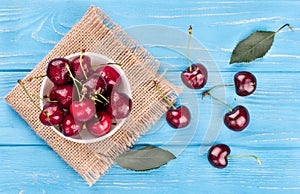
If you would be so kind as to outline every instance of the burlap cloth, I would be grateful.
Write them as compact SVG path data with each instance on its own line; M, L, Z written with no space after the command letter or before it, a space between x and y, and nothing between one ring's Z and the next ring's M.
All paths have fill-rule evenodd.
M34 76L44 75L48 62L52 59L58 57L62 57L84 50L102 54L121 64L131 84L133 105L131 114L122 127L112 136L100 142L89 144L74 143L61 137L49 127L43 126L38 119L40 112L30 101L18 84L6 97L7 102L11 105L42 139L56 152L76 171L85 179L90 186L96 182L112 165L116 157L130 148L138 139L142 135L164 114L169 107L156 90L154 84L151 80L158 80L163 91L171 101L175 101L175 96L179 94L179 90L156 73L160 63L143 48L142 48L103 12L98 8L91 6L87 12L83 17L62 39L54 48L29 74L24 80ZM42 79L25 83L30 94L39 94L41 86ZM39 103L37 99L36 103Z

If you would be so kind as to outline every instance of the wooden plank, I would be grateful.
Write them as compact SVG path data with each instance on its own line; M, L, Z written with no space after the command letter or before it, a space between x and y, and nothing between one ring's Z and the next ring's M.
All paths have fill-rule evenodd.
M217 193L221 191L224 193L231 193L235 191L244 191L244 193L252 193L263 192L261 193L280 192L297 193L300 189L298 180L300 175L299 172L299 165L295 165L299 160L300 150L290 148L289 150L278 148L273 149L269 148L253 149L250 147L237 146L232 147L232 155L250 153L255 154L261 158L263 163L260 167L253 158L236 159L230 159L227 169L216 169L210 166L205 156L198 156L198 146L190 146L176 159L159 169L147 172L134 172L125 170L115 166L100 180L91 188L71 169L54 153L48 147L42 146L38 146L6 147L0 146L1 153L0 158L1 163L0 184L0 192L3 193L74 193L92 193L99 192L104 193L109 192L120 193L138 193L142 191L149 193L179 193L183 192L192 193Z
M169 5L159 1L143 2L143 6L133 12L127 7L121 7L119 1L112 1L108 3L104 1L96 5L102 8L118 23L125 28L138 25L153 24L171 26L186 31L189 24L194 25L194 31L193 36L205 46L219 66L221 71L227 71L245 68L255 71L274 71L274 66L276 71L299 71L299 66L295 65L300 57L298 51L300 39L297 34L299 27L296 22L298 17L297 9L290 9L291 6L299 6L299 2L291 1L277 1L273 2L261 0L258 7L256 1L242 2L229 2L225 3L219 2L212 3L208 1L200 3L198 2L186 2L183 7L181 1L174 1ZM32 69L45 56L70 28L74 24L78 21L90 4L90 2L75 2L71 4L65 3L64 7L58 10L53 13L49 12L48 5L46 10L40 7L38 3L26 4L22 2L18 8L22 10L9 9L2 6L3 17L0 21L0 31L2 44L5 48L0 52L0 69ZM295 28L295 32L290 32L286 29L277 35L275 41L274 46L264 59L260 59L252 64L242 66L238 65L232 67L228 65L231 51L238 42L255 30L275 30L289 21ZM49 7L61 7L59 2L50 2ZM14 2L6 1L7 6L14 5ZM173 46L178 46L175 39ZM161 57L174 57L173 55L169 56L165 55ZM64 17L66 13L69 17ZM161 45L167 47L171 45ZM130 5L135 6L134 2Z

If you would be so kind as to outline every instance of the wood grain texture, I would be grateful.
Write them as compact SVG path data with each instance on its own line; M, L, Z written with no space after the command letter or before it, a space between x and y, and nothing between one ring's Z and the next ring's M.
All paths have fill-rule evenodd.
M157 0L145 1L130 0L125 3L118 0L59 1L31 1L3 0L0 7L0 193L153 193L300 193L300 168L299 164L300 154L300 88L300 56L299 15L300 1L269 1L265 0L237 1L218 0L208 1L161 1ZM145 136L139 140L138 145L151 144L179 151L176 159L160 169L138 173L124 170L116 165L91 188L34 133L30 128L9 106L4 100L5 95L15 86L16 80L24 78L82 16L92 3L106 12L113 20L126 29L141 25L153 24L172 27L177 30L186 31L189 24L193 25L193 37L207 49L218 68L209 70L209 76L214 77L217 73L221 74L223 83L231 83L234 73L243 70L254 72L258 81L257 91L250 97L238 97L234 92L234 88L227 88L225 99L231 105L242 104L248 108L251 116L251 123L245 131L236 134L222 126L220 134L216 134L218 143L225 143L231 146L233 155L250 153L260 157L264 165L258 166L253 159L231 159L228 168L221 170L212 168L208 163L205 155L199 155L199 149L210 121L215 120L223 114L211 116L212 101L208 98L200 99L202 91L192 91L185 88L179 102L188 106L193 113L196 125L189 128L196 133L182 133L181 138L175 139L176 134L181 133L169 127L162 118ZM256 30L276 30L285 23L289 23L295 28L292 32L286 29L276 35L274 45L265 57L248 64L228 65L232 49L238 42ZM185 56L174 51L180 47L184 53L185 47L175 41L172 45L148 44L143 46L162 62L161 72L168 67L166 75L171 82L181 86L178 76L187 64ZM200 49L192 45L191 50ZM205 89L212 84L211 79ZM187 139L189 144L185 145Z
M31 146L5 147L1 146L1 175L0 173L1 182L0 193L17 193L21 191L25 193L118 193L138 193L142 192L151 193L186 193L253 193L260 191L264 193L281 192L296 193L299 188L299 165L294 165L299 159L299 149L289 149L292 155L284 149L269 149L267 156L265 148L253 150L246 147L232 147L232 154L240 154L244 152L250 152L257 155L260 155L263 162L263 166L258 166L255 160L250 159L230 160L229 166L223 170L212 168L207 162L205 156L198 156L198 146L189 146L179 157L160 169L146 172L137 172L127 171L115 165L96 185L90 188L86 185L84 181L59 159L55 153L46 146ZM284 171L279 168L274 168L274 166L280 166L285 168ZM280 159L285 157L285 161Z

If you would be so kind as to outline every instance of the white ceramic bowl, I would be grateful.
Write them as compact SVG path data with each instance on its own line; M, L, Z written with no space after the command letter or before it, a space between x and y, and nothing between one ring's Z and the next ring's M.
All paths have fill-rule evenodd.
M112 128L110 132L102 136L98 137L96 137L89 133L87 129L83 129L78 135L70 137L65 136L65 135L53 127L52 128L57 134L64 138L74 142L81 143L92 143L97 142L103 140L112 135L123 125L126 120L126 118L122 119L113 120L113 123L117 123L116 125L112 125ZM128 80L124 72L119 65L109 65L112 67L120 74L122 80L119 89L118 87L118 91L125 93L132 99L130 85ZM93 68L99 67L99 63L100 64L114 63L114 61L110 59L103 55L95 53L87 52L83 54L86 55L90 57L91 59L91 63ZM42 83L41 89L40 92L40 96L42 99L45 95L49 95L50 91L54 85L47 77L45 77ZM67 59L71 61L74 58L80 55L80 53L76 53L65 57ZM43 108L44 104L44 103L41 99L40 104L41 108Z

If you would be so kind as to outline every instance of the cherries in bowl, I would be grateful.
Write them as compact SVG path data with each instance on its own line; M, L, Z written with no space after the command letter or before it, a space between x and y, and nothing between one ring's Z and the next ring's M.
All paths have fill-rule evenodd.
M124 124L130 113L132 104L131 97L131 91L129 82L125 74L120 65L115 63L114 61L103 55L97 53L87 52L82 52L69 55L63 58L57 58L50 61L47 67L47 74L42 83L40 94L41 99L46 99L52 103L63 103L64 114L68 119L61 119L62 123L51 126L56 133L62 137L71 141L79 143L91 143L101 141L114 134ZM128 112L116 112L121 115L111 115L111 106L110 101L116 103L114 97L116 92L121 94L126 97L119 102L125 107L123 110ZM41 100L40 105L42 110L48 102ZM72 98L71 103L69 98Z

